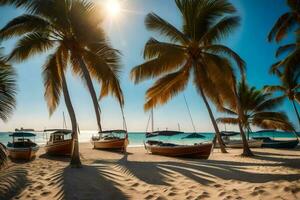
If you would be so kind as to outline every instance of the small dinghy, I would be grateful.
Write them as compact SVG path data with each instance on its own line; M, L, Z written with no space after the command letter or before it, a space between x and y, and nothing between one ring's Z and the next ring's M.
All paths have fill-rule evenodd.
M39 146L34 142L29 139L29 138L37 136L35 134L28 132L15 132L9 135L9 136L13 138L13 141L8 143L7 146L7 148L8 156L13 159L20 160L29 160L33 159L36 155L36 153L39 149Z

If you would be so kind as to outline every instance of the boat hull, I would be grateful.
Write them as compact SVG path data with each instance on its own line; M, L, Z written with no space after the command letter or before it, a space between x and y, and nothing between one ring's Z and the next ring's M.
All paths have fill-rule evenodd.
M65 140L56 142L48 142L45 147L45 150L47 154L52 155L71 155L72 149L72 141L70 138L69 140Z
M170 147L166 146L150 145L145 145L146 149L153 154L166 156L175 157L180 157L195 158L208 159L209 156L211 152L212 144L210 143L206 143L208 144L190 145L191 146L185 145L174 146Z
M273 140L269 142L264 142L262 145L262 147L267 148L272 148L287 149L291 149L295 148L298 144L299 142L298 140L290 141L280 141Z
M30 160L36 157L36 152L37 152L39 148L38 146L34 147L24 148L19 148L7 147L8 156L12 159L21 160Z
M231 148L243 148L243 142L241 140L233 141L235 140L231 141L227 143L225 143L226 147ZM262 147L263 141L261 140L248 140L248 146L251 148L258 148Z
M104 140L92 140L91 142L93 145L95 149L113 150L125 150L127 146L128 142L128 139L124 138L120 139Z

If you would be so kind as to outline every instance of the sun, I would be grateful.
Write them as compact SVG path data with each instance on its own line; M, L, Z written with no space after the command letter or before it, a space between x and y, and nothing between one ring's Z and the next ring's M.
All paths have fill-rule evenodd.
M116 16L120 13L121 9L121 6L119 1L117 0L108 0L106 3L106 9L108 14L112 16Z

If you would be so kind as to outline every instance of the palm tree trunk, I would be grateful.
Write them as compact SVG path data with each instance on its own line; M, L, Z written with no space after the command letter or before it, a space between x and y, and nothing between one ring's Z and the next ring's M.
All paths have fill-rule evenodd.
M293 106L297 116L299 124L300 126L300 118L297 108L295 104L295 100L292 100Z
M219 130L215 119L209 104L204 93L202 88L200 87L199 87L202 98L205 104L207 109L212 123L215 131L218 142L220 146L221 152L223 153L227 153L226 148L225 150L225 146L222 140L221 135Z
M86 65L83 60L79 57L80 66L86 82L88 89L92 99L95 112L97 121L98 128L98 132L99 130L101 133L102 129L101 123L100 112L101 112L97 97L93 84L91 79L90 74L86 66Z
M241 138L242 138L243 146L243 151L242 156L244 156L249 157L254 156L254 155L249 147L247 139L244 131L241 124L240 120L239 119L239 124L238 122Z
M234 97L236 101L236 105L238 113L238 124L243 144L243 151L242 156L248 156L246 157L253 156L253 154L249 147L247 139L244 131L242 126L243 116L243 112L241 106L240 100L237 93L236 86L236 81L233 81L233 92L235 97ZM233 79L234 80L235 80L234 76Z
M75 167L77 168L81 167L81 164L79 152L78 135L78 129L77 122L73 106L72 105L68 89L65 77L64 72L61 72L62 80L62 85L64 98L66 106L68 110L69 115L71 120L72 128L72 140L73 144L72 151L71 159L70 163L71 167Z

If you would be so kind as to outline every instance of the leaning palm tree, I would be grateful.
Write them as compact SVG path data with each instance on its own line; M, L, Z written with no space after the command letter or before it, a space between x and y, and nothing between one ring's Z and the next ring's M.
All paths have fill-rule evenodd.
M287 4L289 8L289 11L281 15L276 22L272 28L268 36L268 40L271 41L274 39L278 42L282 40L287 34L290 31L295 27L295 24L299 29L300 21L300 0L287 0Z
M59 102L61 91L63 91L66 105L68 109L72 124L74 148L71 161L71 165L76 166L80 166L80 162L78 146L78 129L77 122L69 94L65 78L65 72L69 63L73 72L83 78L88 88L92 98L97 119L99 130L101 130L100 117L100 110L92 80L94 78L100 82L102 87L100 98L110 93L116 96L122 106L124 104L122 91L121 91L118 78L119 68L119 59L118 52L111 48L102 30L99 26L101 19L99 13L94 4L88 1L78 0L44 0L20 1L8 0L6 1L0 1L0 4L11 4L25 8L27 13L12 20L1 30L0 35L1 39L5 39L17 36L21 36L15 48L10 54L9 59L15 61L22 61L34 55L44 52L55 51L50 56L44 67L43 76L44 76L45 96L49 110L50 115L54 112Z
M118 61L117 51L113 50L106 39L103 30L98 26L102 22L102 18L94 4L88 1L77 0L47 1L49 0L41 1L37 0L29 1L22 1L6 0L0 2L0 4L12 4L16 6L26 8L28 14L23 15L12 20L2 29L1 34L2 39L28 34L20 42L17 49L12 53L11 58L22 59L29 56L27 45L31 41L35 42L36 51L29 52L32 54L47 50L54 46L52 43L63 42L67 49L72 54L71 59L72 63L77 69L73 68L73 71L84 79L92 99L97 120L98 130L102 131L100 116L100 108L97 100L97 96L92 83L91 76L96 79L103 82L102 87L103 91L110 91L123 103L123 99L117 78L110 70L105 70L111 65L115 65ZM93 53L98 52L100 56L95 64L91 60L95 61ZM102 92L101 96L107 94L107 92ZM86 52L87 47L91 52ZM107 80L109 76L113 80ZM45 32L48 34L43 34Z
M7 121L16 105L16 77L15 72L11 65L9 64L5 58L2 53L2 48L0 48L0 119L3 121ZM6 163L7 159L7 155L6 153L5 146L0 143L0 169L4 167Z
M292 104L298 120L300 126L300 116L296 106L295 100L296 102L297 100L300 105L300 82L299 84L300 78L300 71L296 72L295 72L294 68L287 68L282 72L278 70L277 69L276 74L280 80L280 85L268 85L264 87L265 91L268 92L279 92L282 94L276 99L288 99Z
M281 98L272 98L272 93L265 93L261 90L258 90L254 87L249 87L243 79L238 85L237 90L240 102L241 107L243 114L242 127L244 131L251 132L251 126L259 127L265 129L277 129L289 131L294 131L294 127L285 114L281 112L271 111L278 107L282 103L283 99ZM239 116L237 112L236 106L223 107L223 112L231 116L229 117L221 117L217 119L217 121L223 123L236 125L238 124Z
M232 32L233 29L239 25L240 18L237 16L232 16L236 11L233 5L227 1L221 0L205 0L201 1L191 0L175 0L176 4L179 10L183 20L182 30L178 29L154 13L148 14L145 20L146 27L150 30L154 30L165 36L169 42L161 42L152 38L146 43L144 51L144 58L148 60L143 64L139 65L132 69L131 76L136 84L146 79L160 77L147 92L146 97L147 101L144 107L147 110L159 104L164 104L174 96L185 89L190 78L193 77L194 85L201 96L207 109L216 134L217 139L221 147L222 152L226 152L221 138L219 129L208 101L207 97L218 106L222 104L219 92L216 88L221 85L216 83L226 79L222 74L223 66L227 65L228 61L233 59L241 69L245 65L242 60L234 51L227 47L218 43L220 39Z

